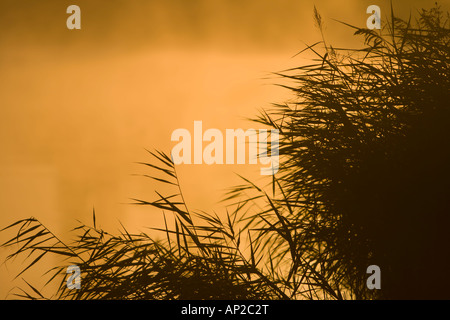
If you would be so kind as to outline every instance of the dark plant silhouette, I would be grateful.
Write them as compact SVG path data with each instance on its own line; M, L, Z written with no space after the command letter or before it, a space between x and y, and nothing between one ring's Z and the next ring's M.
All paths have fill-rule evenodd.
M437 7L428 11L423 10L416 21L404 21L394 17L380 32L357 28L355 34L364 35L366 48L359 50L339 50L327 45L324 56L317 52L318 63L294 69L284 75L296 84L289 88L297 94L298 102L291 105L279 106L271 116L261 117L260 122L279 128L281 132L280 151L284 156L280 179L290 202L299 204L299 217L307 227L301 235L313 244L323 243L324 247L317 259L325 255L329 260L328 271L336 267L359 299L365 297L366 266L373 264L381 266L383 286L378 295L384 298L449 298L450 278L447 273L450 268L450 172L449 168L450 108L450 34L448 18Z
M363 49L337 49L322 41L305 49L315 53L318 58L311 64L280 73L293 84L287 87L296 94L297 100L264 112L255 121L280 130L280 171L270 182L269 191L246 180L227 194L227 212L223 215L191 211L184 200L175 167L170 158L162 152L151 153L157 162L143 164L162 175L153 174L148 176L175 188L169 196L157 193L154 201L135 200L136 204L150 206L173 215L161 232L164 236L157 240L144 233L112 235L96 227L94 213L94 227L82 225L74 231L78 238L71 244L64 244L35 218L21 220L6 228L19 228L17 235L2 246L19 245L10 258L26 253L34 257L24 270L29 269L45 255L67 256L69 264L77 264L82 271L82 285L80 290L67 290L64 277L66 265L49 270L49 283L59 279L60 287L52 298L85 299L364 299L449 298L450 242L450 153L448 149L450 136L449 21L438 7L419 12L419 19L404 21L393 16L380 31L355 28L355 34L364 37ZM367 267L373 264L381 268L382 290L369 290L366 285ZM27 283L29 288L16 296L44 299L39 290ZM322 27L320 15L315 11L317 26Z

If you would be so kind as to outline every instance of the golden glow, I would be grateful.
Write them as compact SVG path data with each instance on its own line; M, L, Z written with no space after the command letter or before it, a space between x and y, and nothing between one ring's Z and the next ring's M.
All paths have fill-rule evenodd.
M150 160L144 148L168 151L175 144L169 140L171 132L178 128L190 128L194 120L202 120L207 128L254 128L255 124L243 118L256 116L259 110L291 98L289 91L272 85L280 81L269 74L304 63L306 56L290 58L305 46L320 40L320 32L313 26L313 7L315 3L325 21L325 36L338 46L358 44L351 30L330 18L362 26L368 17L364 10L374 1L316 1L270 0L234 1L230 0L176 1L74 1L81 9L81 30L67 30L66 25L68 1L50 1L42 2L18 0L0 2L0 227L33 215L64 239L68 230L76 225L76 218L89 224L93 207L97 208L97 223L104 228L115 232L121 221L132 233L148 226L160 226L162 216L145 208L126 205L131 197L145 199L153 197L155 182L130 174L145 174L147 169L133 162ZM224 189L240 182L233 172L257 178L260 166L186 165L178 169L186 201L195 209L221 209L218 204ZM17 270L6 270L3 265L0 269L0 298L4 298L12 286L10 280ZM395 8L402 15L408 15L410 9L428 5L430 1L395 1ZM383 11L389 9L389 1L377 1ZM6 253L2 248L0 255L2 261Z

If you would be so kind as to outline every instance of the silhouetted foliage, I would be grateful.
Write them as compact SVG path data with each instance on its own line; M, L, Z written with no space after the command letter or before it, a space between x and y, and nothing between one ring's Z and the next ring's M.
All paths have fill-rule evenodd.
M147 176L174 187L174 193L167 195L158 194L154 201L135 200L136 204L157 208L172 215L173 227L154 229L165 236L157 240L144 233L112 235L96 227L94 213L94 227L82 225L74 231L78 239L67 246L35 218L21 220L4 229L19 228L17 235L2 246L19 245L10 258L26 253L34 257L24 271L49 254L65 256L82 270L82 285L80 290L67 290L64 277L66 265L49 270L49 283L60 278L59 290L50 298L85 299L360 299L449 298L450 242L450 153L448 149L450 136L449 19L437 8L421 11L418 20L404 21L393 16L381 31L356 28L355 34L364 37L364 49L335 49L324 41L305 48L318 56L312 63L280 74L292 83L288 88L295 93L297 100L265 112L255 121L280 130L280 172L270 181L271 193L247 180L227 193L227 215L190 211L183 197L175 166L168 155L161 152L151 152L157 162L143 164L158 173ZM373 264L381 267L382 290L367 290L367 267ZM19 297L44 299L39 290L27 283L30 288L19 293ZM315 11L318 28L323 26L319 13Z
M374 264L380 266L382 273L382 288L378 296L389 299L406 298L449 298L450 277L447 272L450 268L450 168L449 140L450 136L450 74L449 19L437 7L427 11L423 10L416 22L404 21L394 17L381 31L357 29L355 33L364 36L366 48L359 50L340 50L326 47L324 56L317 52L318 60L316 64L293 69L284 75L296 84L289 88L297 94L298 102L291 105L279 106L271 116L261 117L260 122L280 128L282 139L280 153L284 155L280 180L291 202L299 204L299 217L308 227L301 234L314 244L323 243L324 248L316 258L326 255L329 260L328 271L334 263L358 299L366 296L365 282L367 266Z

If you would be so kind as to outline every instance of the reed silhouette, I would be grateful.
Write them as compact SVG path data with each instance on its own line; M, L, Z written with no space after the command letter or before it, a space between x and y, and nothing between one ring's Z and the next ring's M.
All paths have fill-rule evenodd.
M129 234L125 229L120 235L112 235L96 227L94 214L93 226L82 225L74 231L78 238L73 244L64 244L35 218L21 220L6 228L20 228L15 236L2 246L20 245L10 258L26 253L34 257L22 272L30 268L44 256L50 254L65 256L83 271L81 290L68 290L65 285L64 266L49 270L49 283L59 278L60 287L52 297L45 297L31 284L16 295L24 298L111 299L448 299L450 295L450 249L450 153L449 149L450 129L450 80L449 15L436 8L420 11L416 19L400 20L391 11L391 19L378 31L349 26L365 41L361 49L334 48L323 41L307 47L317 58L310 64L279 73L293 84L288 87L296 96L295 102L277 105L261 114L255 121L280 130L280 172L271 179L269 191L243 178L243 184L235 187L226 195L227 210L225 215L191 211L184 200L175 167L169 156L161 152L150 152L155 161L142 164L158 173L147 176L174 187L174 193L167 195L157 194L157 200L135 200L135 204L150 206L172 214L173 228L168 222L165 229L154 229L165 236L156 240L148 234ZM381 268L381 290L369 290L366 285L367 267L374 264ZM319 13L315 11L316 23L320 29L323 23Z
M449 298L450 279L445 270L450 270L449 232L450 212L449 127L450 75L449 19L436 7L428 11L423 10L415 21L403 21L393 16L380 32L358 29L354 32L364 36L366 47L362 50L339 50L327 45L324 56L317 52L319 63L294 69L286 76L297 84L291 88L298 96L298 102L291 106L280 106L271 117L262 117L261 122L276 126L282 133L281 152L284 156L281 181L291 201L302 202L302 219L321 219L302 234L315 244L323 240L330 260L329 269L334 262L341 268L347 283L352 283L357 297L364 297L364 280L367 266L373 264L381 267L383 285L377 296L390 299L429 298ZM320 28L321 21L316 12L316 21Z

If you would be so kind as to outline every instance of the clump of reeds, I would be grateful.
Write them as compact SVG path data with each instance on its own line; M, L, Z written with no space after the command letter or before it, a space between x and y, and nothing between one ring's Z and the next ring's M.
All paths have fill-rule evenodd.
M290 70L281 75L294 82L289 88L298 96L296 103L278 106L270 115L264 114L259 121L280 129L280 152L283 156L279 178L289 202L297 207L297 212L289 217L292 227L300 233L302 241L309 245L300 245L298 251L311 253L310 261L320 261L326 278L336 287L340 282L358 298L368 298L371 294L365 284L367 266L374 264L382 269L382 290L372 292L374 296L389 299L449 297L450 278L445 270L450 270L449 232L450 218L450 154L449 149L450 125L450 39L449 18L436 7L430 10L422 10L416 20L403 21L393 15L381 31L355 28L355 34L364 36L364 48L351 50L334 48L326 45L322 53L313 46L307 48L318 56L315 63ZM316 12L319 28L321 24L320 16Z

